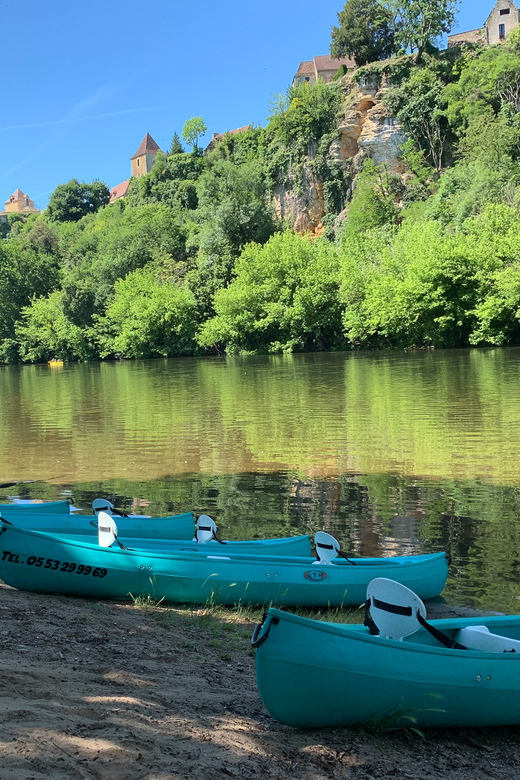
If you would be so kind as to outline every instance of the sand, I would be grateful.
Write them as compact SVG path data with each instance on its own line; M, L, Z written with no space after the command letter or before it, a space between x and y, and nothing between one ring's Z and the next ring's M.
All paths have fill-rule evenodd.
M296 731L273 721L264 709L255 683L254 654L249 645L254 622L230 609L221 616L204 609L170 609L24 593L0 584L0 644L1 654L0 695L0 780L71 780L81 778L112 780L211 780L215 778L324 780L329 777L368 780L379 778L451 778L461 780L512 778L520 777L520 729L431 731L422 736L413 732L369 733L358 729Z

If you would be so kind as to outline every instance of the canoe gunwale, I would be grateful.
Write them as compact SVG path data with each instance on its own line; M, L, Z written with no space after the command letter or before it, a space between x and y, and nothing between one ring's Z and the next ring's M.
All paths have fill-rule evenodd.
M390 648L397 648L405 652L422 653L456 657L471 657L501 659L505 661L516 659L512 662L520 662L520 653L496 652L468 649L461 650L433 644L409 641L409 636L403 640L397 640L370 634L369 629L360 624L349 624L320 621L302 616L270 606L261 629L256 631L256 637L261 640L264 636L269 634L272 625L278 625L282 620L301 625L322 633L327 633L342 637L349 641L353 640L374 645ZM441 631L457 630L464 627L482 625L498 627L516 626L520 625L520 616L500 616L438 619L428 622ZM428 638L428 632L422 628L413 635Z
M122 551L119 547L100 548L95 542L70 540L65 537L60 537L40 531L19 527L9 519L4 527L0 516L0 534L4 530L13 530L17 533L34 537L43 538L48 541L65 544L91 551L94 549L105 554L132 556L143 556L143 551L129 548ZM358 558L357 570L360 570L374 566L374 569L394 567L399 569L403 567L410 568L433 562L447 555L443 552L406 556L396 556L385 558ZM218 545L222 555L210 556L225 564L230 554L232 562L249 561L255 563L265 563L265 557L259 555L228 553ZM317 559L309 557L286 557L281 555L271 557L273 563L280 562L284 566L293 567L314 565ZM173 551L167 555L156 552L145 551L146 556L155 559L173 558L177 556L183 558L189 553L195 553L197 559L201 557L198 549L187 549L179 552ZM336 568L353 568L349 562L338 557L328 565L321 564L316 566L316 571L321 570L327 571ZM186 544L190 544L192 540L186 540Z

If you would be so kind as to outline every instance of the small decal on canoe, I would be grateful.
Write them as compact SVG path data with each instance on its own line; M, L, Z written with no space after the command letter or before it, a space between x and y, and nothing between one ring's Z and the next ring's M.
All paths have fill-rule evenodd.
M304 573L304 577L309 580L315 582L323 581L327 576L324 571L316 570L311 570L313 571L308 571Z

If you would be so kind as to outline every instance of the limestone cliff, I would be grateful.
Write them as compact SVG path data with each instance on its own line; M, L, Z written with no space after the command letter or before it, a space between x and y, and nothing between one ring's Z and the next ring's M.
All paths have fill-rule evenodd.
M350 199L356 176L367 156L372 158L377 165L385 165L389 173L400 175L406 174L406 165L398 159L400 148L406 138L396 118L388 113L382 102L383 89L388 86L376 77L358 82L351 77L345 81L344 96L344 111L338 128L339 136L330 146L328 154L329 161L343 164L346 177L350 184L345 195L345 207ZM301 233L318 231L326 212L323 183L313 169L314 150L310 149L308 161L304 167L301 186L296 189L289 176L286 182L277 184L274 194L274 204L278 216L289 223L294 230Z

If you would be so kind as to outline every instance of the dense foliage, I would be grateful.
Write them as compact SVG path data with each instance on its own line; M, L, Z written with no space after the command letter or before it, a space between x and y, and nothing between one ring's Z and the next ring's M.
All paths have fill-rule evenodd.
M158 154L152 171L132 181L126 198L107 206L108 190L101 182L86 184L73 180L55 189L45 213L24 218L14 214L0 224L0 360L8 362L62 359L135 358L213 353L283 352L312 350L520 344L520 33L512 33L504 45L432 51L423 45L419 65L420 33L414 32L416 53L371 63L329 84L299 85L274 98L268 125L225 135L205 153L196 145L204 126L201 116L187 121L182 136L193 151L185 152L175 132L169 154ZM340 127L362 81L383 88L386 111L396 116L408 139L400 151L407 175L392 175L365 156L351 160L332 151L341 147ZM305 199L312 188L323 199L325 215L313 234L297 235L276 211L285 197ZM430 36L450 19L454 3L430 3ZM415 4L400 3L402 18ZM362 6L361 0L348 0L346 7Z
M334 58L353 56L357 65L362 65L389 57L395 52L395 39L392 13L377 0L347 0L343 9L338 15L338 26L332 28L330 52Z
M343 9L338 15L338 26L332 28L330 51L333 57L353 56L357 64L361 65L383 59L397 53L398 50L415 52L415 62L419 65L425 51L437 43L443 33L448 33L454 25L458 0L347 0Z

